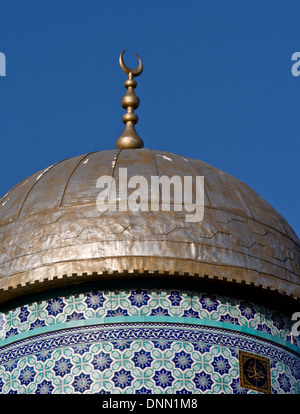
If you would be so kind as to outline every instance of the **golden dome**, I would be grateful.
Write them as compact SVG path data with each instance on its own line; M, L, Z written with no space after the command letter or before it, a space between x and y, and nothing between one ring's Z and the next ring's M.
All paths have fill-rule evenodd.
M64 160L23 180L0 200L0 285L2 302L25 293L90 280L151 276L160 277L214 278L225 281L250 284L300 298L300 246L299 239L284 218L253 190L236 178L204 162L187 158L172 153L143 149L118 149L92 153ZM199 222L187 222L182 211L112 211L100 212L95 203L100 190L96 186L97 179L102 176L111 176L118 180L119 168L127 168L128 176L139 175L149 178L154 175L205 176L205 195L204 218Z

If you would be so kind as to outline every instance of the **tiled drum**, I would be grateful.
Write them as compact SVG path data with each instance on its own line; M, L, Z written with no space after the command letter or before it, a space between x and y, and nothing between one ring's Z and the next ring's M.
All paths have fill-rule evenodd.
M0 393L38 394L107 393L145 394L191 394L214 393L242 394L266 392L266 388L244 384L241 380L243 368L238 353L243 352L268 360L270 393L300 393L300 360L297 354L299 343L291 334L290 320L282 314L246 301L203 292L142 288L143 289L98 290L49 298L15 308L1 315Z

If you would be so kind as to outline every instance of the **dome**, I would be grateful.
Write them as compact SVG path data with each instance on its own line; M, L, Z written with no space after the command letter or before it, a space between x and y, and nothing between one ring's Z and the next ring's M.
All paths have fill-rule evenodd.
M17 185L0 200L0 285L2 302L21 295L67 284L102 279L113 279L146 276L172 278L181 277L197 279L209 278L244 285L252 285L296 298L300 296L300 245L298 237L284 218L260 196L238 179L206 163L167 152L142 148L138 149L120 149L95 152L67 159L34 174ZM184 211L129 211L99 211L95 202L100 191L96 184L100 176L111 176L118 182L120 168L127 168L128 177L142 175L150 181L151 176L204 176L204 218L198 222L186 222Z
M0 393L33 394L202 394L299 393L300 352L300 333L295 322L300 294L300 243L295 233L281 215L249 187L234 177L206 163L167 152L147 149L134 128L138 118L134 112L140 101L133 91L137 85L134 79L143 69L140 57L138 69L130 69L125 64L121 52L120 66L129 77L124 84L127 91L121 102L126 112L122 119L126 125L113 150L86 154L61 161L32 175L17 185L0 200Z

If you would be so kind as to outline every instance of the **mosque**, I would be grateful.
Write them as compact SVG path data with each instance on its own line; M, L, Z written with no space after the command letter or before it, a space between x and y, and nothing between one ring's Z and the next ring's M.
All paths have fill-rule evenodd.
M167 152L145 148L135 128L138 118L134 111L140 104L134 90L137 84L134 78L141 74L143 67L140 57L137 69L130 69L124 62L123 52L120 57L121 68L129 76L125 83L126 93L121 102L126 112L123 117L125 128L114 149L86 154L63 160L26 178L0 199L0 394L292 394L300 394L300 339L293 329L293 314L300 311L300 241L286 220L260 196L240 180L204 162ZM169 207L164 209L161 198L155 201L152 208L141 208L126 208L129 198L125 191L114 190L124 178L124 170L128 179L142 176L149 184L152 177L179 177L183 183L186 177L204 177L203 196L199 198L200 220L187 220L187 213L173 191L169 191L170 200ZM193 207L197 194L194 186L190 187L192 194L189 207ZM98 180L108 176L107 186L100 189Z

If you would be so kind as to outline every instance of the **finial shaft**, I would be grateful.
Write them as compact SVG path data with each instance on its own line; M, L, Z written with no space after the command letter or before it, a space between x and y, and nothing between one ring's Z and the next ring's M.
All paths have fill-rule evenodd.
M128 76L128 80L125 81L124 85L127 91L121 101L122 107L128 111L123 115L122 119L125 124L125 129L121 135L116 142L116 148L128 148L126 149L142 148L144 147L144 143L137 133L134 126L138 121L138 117L133 111L139 107L140 101L134 91L138 83L132 78L138 76L142 73L143 67L142 62L139 56L137 54L139 61L139 65L136 69L132 69L126 66L123 59L123 55L126 50L121 53L119 60L122 69Z

